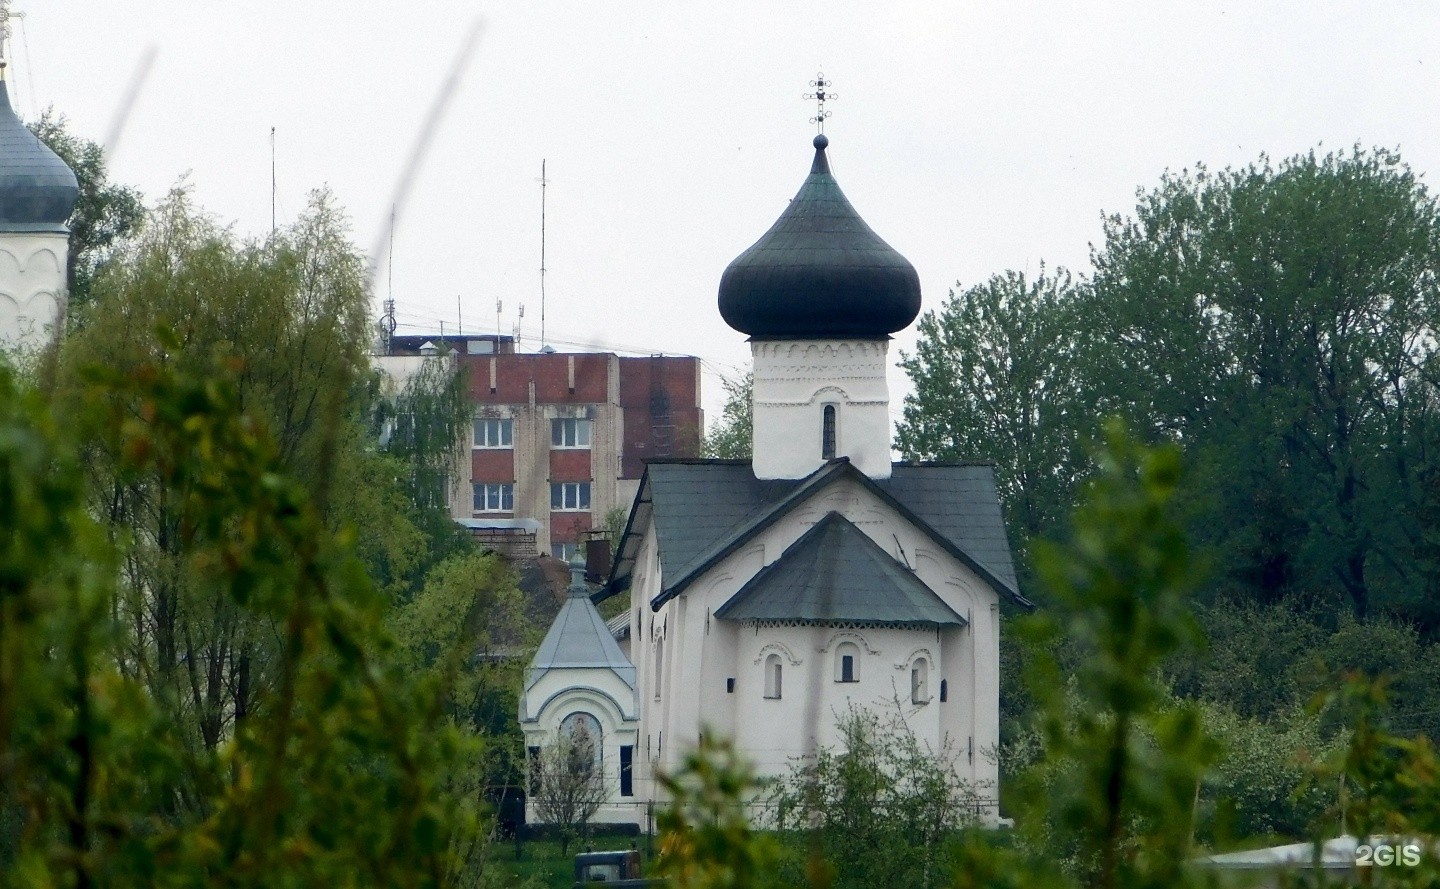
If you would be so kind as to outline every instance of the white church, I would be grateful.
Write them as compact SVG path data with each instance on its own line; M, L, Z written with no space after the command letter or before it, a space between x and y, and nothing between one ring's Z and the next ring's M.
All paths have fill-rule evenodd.
M923 744L956 751L963 778L994 789L998 765L983 753L998 744L999 610L1002 598L1029 607L1019 591L990 465L891 463L887 363L889 335L910 326L920 311L920 282L913 266L872 231L846 199L829 169L826 136L819 135L809 176L774 226L724 270L718 306L727 324L749 337L754 361L753 460L657 460L648 462L606 585L592 595L577 574L569 597L529 667L518 714L532 753L577 727L600 739L599 759L612 793L594 820L644 823L644 804L662 799L656 773L675 768L704 731L729 737L762 776L782 774L799 758L837 742L836 719L850 707L899 708ZM606 625L591 602L629 593L630 610Z

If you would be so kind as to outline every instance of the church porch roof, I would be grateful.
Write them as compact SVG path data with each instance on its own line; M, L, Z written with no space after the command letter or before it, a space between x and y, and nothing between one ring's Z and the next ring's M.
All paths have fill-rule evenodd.
M750 579L738 592L715 612L716 617L729 620L791 620L812 623L832 623L964 625L965 621L907 567L900 564L869 537L839 513L831 511L803 535L777 559Z

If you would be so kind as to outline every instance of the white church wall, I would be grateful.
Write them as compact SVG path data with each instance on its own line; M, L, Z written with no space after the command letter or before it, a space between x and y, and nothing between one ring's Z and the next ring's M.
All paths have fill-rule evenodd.
M844 481L815 493L654 613L647 605L661 589L653 530L648 531L638 551L634 584L637 620L632 630L648 759L637 758L637 773L649 788L656 767L672 767L696 741L701 725L732 738L763 774L779 774L807 750L808 739L831 747L840 741L835 722L853 704L888 714L898 710L923 742L936 749L949 743L964 778L994 784L995 764L983 754L998 743L998 597L978 575L859 483ZM943 629L764 627L719 620L713 614L765 565L773 561L831 510L841 513L890 554L911 566L919 577L970 625ZM835 645L851 640L861 648L858 682L835 682ZM764 664L770 653L783 659L781 698L765 698ZM928 695L922 704L910 700L910 669L917 656L926 659ZM660 699L653 694L657 674L660 679ZM734 693L727 692L727 680L734 678ZM947 700L939 700L943 681Z
M62 233L40 232L6 232L0 239L0 348L24 352L39 350L49 343L57 333L63 318L66 288L66 258L68 254L68 236Z
M836 456L845 456L870 478L888 478L891 472L889 402L886 375L886 340L806 340L802 341L751 341L754 365L753 414L753 468L757 477L767 479L797 479L809 474L826 461L822 453L823 416L826 404L836 408Z
M545 679L554 676L566 685L562 690L542 702L533 722L522 723L527 748L544 748L554 743L563 720L572 714L583 713L593 716L600 726L601 735L599 767L609 792L608 798L591 820L600 823L643 823L643 798L639 787L632 784L632 796L622 796L620 774L621 746L630 746L635 752L640 740L638 719L625 717L610 690L598 688L598 671L586 669L551 669ZM540 821L533 796L526 799L527 822Z

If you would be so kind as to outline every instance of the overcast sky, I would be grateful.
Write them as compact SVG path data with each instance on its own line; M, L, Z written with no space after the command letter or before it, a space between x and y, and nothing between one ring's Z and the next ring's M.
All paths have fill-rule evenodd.
M749 360L745 340L720 320L714 299L722 269L770 226L809 171L814 105L801 98L822 68L839 95L826 129L832 168L849 198L876 231L917 266L927 309L937 308L951 289L1005 270L1061 265L1084 272L1104 213L1130 213L1137 189L1198 160L1214 168L1353 144L1393 146L1421 174L1440 169L1440 3L1098 0L1082 3L835 0L679 0L462 2L458 0L13 0L28 15L12 38L11 96L24 116L53 104L82 135L104 141L147 48L156 54L112 158L112 173L154 199L186 175L200 203L240 233L262 235L271 222L270 128L275 127L279 223L294 220L312 188L328 185L353 216L356 241L367 251L383 241L392 200L413 144L473 22L484 29L400 212L394 241L393 290L402 332L495 332L498 297L507 334L525 304L522 348L539 348L540 170L547 161L547 336L556 347L699 355L706 361L706 410L719 408L716 372L733 373ZM891 369L896 415L904 375ZM377 298L387 292L383 250Z

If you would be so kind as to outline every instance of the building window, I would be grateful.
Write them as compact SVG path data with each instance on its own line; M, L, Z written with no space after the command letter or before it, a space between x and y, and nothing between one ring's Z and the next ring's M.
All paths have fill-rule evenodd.
M823 409L822 438L822 459L834 459L837 455L837 446L836 442L837 426L836 409L834 405L825 405Z
M940 692L939 696L941 704L947 702L948 698L948 684L947 680L942 679L940 685Z
M580 543L552 543L551 550L551 555L555 558L568 563L576 557L580 552Z
M571 510L588 511L591 505L591 482L551 483L551 509L555 511L567 511Z
M782 695L782 663L779 654L770 654L765 661L765 692L764 696L768 699L780 699Z
M918 658L911 664L911 699L913 704L922 704L929 702L928 687L928 662L923 658Z
M473 488L473 509L476 512L498 511L509 512L514 510L514 485L509 483L474 483Z
M588 449L591 445L591 421L587 419L559 418L551 420L551 444L553 448L573 448Z
M664 664L664 639L662 638L656 642L655 657L654 682L654 700L658 701L661 700L662 687L662 680Z
M634 795L633 788L633 746L623 745L619 748L620 752L620 796L625 797L630 797Z
M843 642L836 647L835 670L835 682L852 683L858 681L859 648L852 642Z
M479 419L474 421L474 447L478 449L487 448L511 448L513 444L513 419Z

